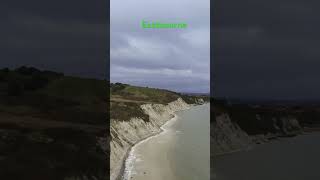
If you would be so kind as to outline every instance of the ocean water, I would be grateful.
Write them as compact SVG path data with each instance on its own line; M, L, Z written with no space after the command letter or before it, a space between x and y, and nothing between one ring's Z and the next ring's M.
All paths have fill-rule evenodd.
M176 147L173 152L176 172L177 174L177 179L182 180L210 180L210 105L206 103L205 105L197 106L187 111L177 113L181 120L176 122L173 126L173 128L180 132L177 135Z
M210 180L210 105L205 103L205 105L195 106L187 110L178 112L176 117L163 126L163 132L144 141L133 147L126 164L126 170L125 179L130 180Z
M261 145L256 145L249 150L220 156L214 159L214 168L215 174L211 177L215 180L320 180L320 133L313 133L311 134L302 135L291 138L285 138Z

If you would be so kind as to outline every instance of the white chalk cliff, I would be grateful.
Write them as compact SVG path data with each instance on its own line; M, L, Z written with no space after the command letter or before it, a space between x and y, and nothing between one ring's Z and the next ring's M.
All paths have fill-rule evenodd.
M145 104L140 106L143 111L149 116L149 121L145 121L141 118L133 117L128 121L124 121L111 119L110 128L111 139L110 142L110 179L115 180L119 177L124 167L123 163L126 158L128 152L133 145L146 138L161 132L161 126L169 120L174 117L174 113L178 111L187 109L191 106L180 98L175 101L171 102L166 105L160 104Z

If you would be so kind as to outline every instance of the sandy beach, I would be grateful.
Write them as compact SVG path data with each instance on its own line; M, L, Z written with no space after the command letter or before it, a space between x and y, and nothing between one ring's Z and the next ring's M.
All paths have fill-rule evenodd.
M125 162L124 180L156 180L171 179L175 179L172 169L173 167L168 166L168 164L172 164L172 157L169 157L169 151L174 147L175 139L174 133L178 133L169 128L180 118L176 114L175 117L170 120L161 127L162 132L153 136L147 138L141 141L132 147Z

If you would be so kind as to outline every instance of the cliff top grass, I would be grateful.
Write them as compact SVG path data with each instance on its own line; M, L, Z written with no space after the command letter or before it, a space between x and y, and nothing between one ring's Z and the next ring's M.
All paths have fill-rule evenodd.
M133 117L138 117L148 121L149 117L141 111L140 105L145 104L163 104L165 105L180 98L181 98L187 103L192 104L196 103L197 98L204 98L201 96L195 96L187 95L167 90L147 87L142 87L134 86L126 84L118 83L110 83L111 105L110 113L111 119L123 120L126 121Z
M115 83L111 83L110 86L111 102L110 105L110 115L111 119L122 120L127 121L134 117L142 118L145 121L149 121L149 116L144 113L140 107L140 105L149 103L158 104L166 104L175 100L179 98L178 94L170 91L152 88L132 86L127 84Z
M49 71L41 71L34 68L22 67L14 70L4 69L0 70L0 115L3 114L15 116L21 116L42 119L42 121L49 120L89 124L107 124L106 117L108 116L107 112L108 100L108 85L106 81L93 79L88 79L64 76L63 74Z
M176 93L171 91L153 88L145 87L132 86L127 84L115 83L116 84L111 84L110 90L111 94L111 99L117 101L121 101L121 100L125 101L129 101L139 103L139 102L144 103L153 103L166 104L175 100L179 98L179 95Z

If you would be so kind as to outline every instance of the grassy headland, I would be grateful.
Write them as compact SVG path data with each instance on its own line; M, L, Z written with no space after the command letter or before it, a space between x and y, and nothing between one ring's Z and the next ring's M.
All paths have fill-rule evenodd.
M167 90L154 88L133 86L131 85L119 83L111 83L110 88L110 92L111 108L110 115L111 119L115 119L122 120L126 121L133 117L137 117L141 118L146 121L149 120L147 115L141 110L140 105L148 103L159 104L167 104L180 98L181 98L189 104L196 104L198 99L201 98L208 101L208 97L202 96L188 95Z

